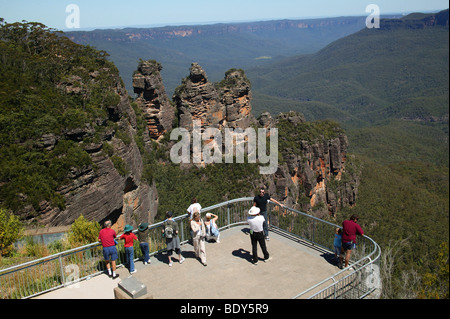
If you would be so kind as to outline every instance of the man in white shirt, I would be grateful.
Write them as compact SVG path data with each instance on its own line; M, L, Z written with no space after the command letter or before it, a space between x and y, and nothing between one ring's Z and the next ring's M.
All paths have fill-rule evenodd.
M200 213L202 208L200 204L198 203L196 198L194 197L192 200L191 204L187 209L187 211L189 215L189 218L191 221L193 216L194 210L196 210Z
M264 260L269 259L269 254L267 250L266 245L263 227L263 224L265 221L264 217L260 215L260 208L253 206L248 213L250 215L247 220L250 227L250 235L252 247L252 263L257 265L258 259L257 251L257 247L258 241L264 255Z
M194 212L202 213L201 212L202 207L201 206L198 202L196 197L194 197L191 202L191 204L187 209L189 220L190 223L193 219L193 216ZM193 241L194 236L192 229L190 229L191 241Z

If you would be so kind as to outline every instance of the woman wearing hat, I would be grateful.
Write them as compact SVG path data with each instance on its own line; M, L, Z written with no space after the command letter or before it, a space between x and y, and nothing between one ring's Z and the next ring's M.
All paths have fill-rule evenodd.
M258 242L260 246L264 255L264 260L269 259L269 254L267 250L266 245L264 231L263 226L265 219L260 213L260 208L253 206L248 213L250 215L247 220L250 227L250 235L252 247L252 263L257 265L258 260L257 247Z
M149 235L148 237L149 230L148 228L149 224L147 223L141 223L138 228L138 239L140 243L140 248L143 255L144 265L146 265L151 263L149 255Z
M135 273L136 271L134 265L134 240L139 240L133 232L133 227L130 225L126 225L124 230L124 234L121 235L120 238L125 240L125 245L124 243L126 258L127 263L129 266L129 270L131 274Z

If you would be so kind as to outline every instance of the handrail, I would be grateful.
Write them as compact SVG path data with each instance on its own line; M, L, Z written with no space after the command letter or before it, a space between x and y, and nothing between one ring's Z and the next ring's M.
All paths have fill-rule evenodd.
M0 299L10 296L21 298L28 298L73 284L87 278L101 274L106 270L100 266L102 259L100 242L93 243L52 255L0 270ZM329 236L320 232L328 232L339 226L313 216L285 206L281 207L269 201L268 212L270 227L286 232L290 235L301 238L309 242L314 246L321 247L331 252L332 250L323 240ZM201 209L202 213L218 210L219 224L223 226L219 229L224 229L239 225L246 224L247 212L253 203L253 197L242 197L217 204ZM365 264L343 278L347 278L352 274L360 272L369 265L379 261L381 251L378 245L369 237L363 236L375 248L350 266ZM336 288L343 279L338 277L344 274L346 270L341 270L292 298L298 298L332 280L332 284L323 289L312 297L323 293L326 289ZM156 230L163 226L163 221L148 226L156 248L150 250L150 256L166 249L164 245L157 245L163 241L161 232ZM75 282L66 282L64 263L75 264L84 269L84 276L80 276ZM190 226L186 221L189 214L183 214L173 218L180 224L180 242L185 243L191 238L187 236ZM52 284L48 285L45 276L53 272ZM17 281L21 287L14 287ZM15 291L12 293L5 292L1 290ZM122 266L119 258L118 266ZM7 277L11 277L12 285ZM292 217L286 213L293 213ZM137 260L139 255L135 254ZM364 264L368 259L369 263ZM366 294L370 291L365 290Z
M335 291L339 284L349 278L359 274L373 264L380 262L381 250L378 244L368 236L364 235L362 238L372 244L373 248L369 253L358 260L352 263L346 268L341 270L295 296L291 299L296 299L301 297L319 287L324 285L327 281L333 281L331 284L309 297L310 299L319 295L329 289L334 288ZM291 208L283 206L284 211L289 211L309 219L310 221L319 222L323 225L327 225L333 229L342 227L337 225ZM308 241L314 245L325 249L331 252L333 248L325 246L313 237L314 238L306 238L295 234L291 234ZM376 290L376 288L372 288L367 290L362 296L362 298ZM276 204L270 201L269 203L274 205ZM339 277L343 275L346 275L340 279ZM268 216L273 217L273 213ZM379 277L379 273L375 275ZM353 268L353 271L348 271ZM369 262L365 263L368 259Z

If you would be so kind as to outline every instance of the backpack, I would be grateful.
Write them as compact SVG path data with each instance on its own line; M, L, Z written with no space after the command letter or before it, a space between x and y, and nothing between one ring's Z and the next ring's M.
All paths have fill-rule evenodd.
M166 224L165 226L164 233L165 237L171 239L169 238L173 238L174 232L174 231L171 224Z

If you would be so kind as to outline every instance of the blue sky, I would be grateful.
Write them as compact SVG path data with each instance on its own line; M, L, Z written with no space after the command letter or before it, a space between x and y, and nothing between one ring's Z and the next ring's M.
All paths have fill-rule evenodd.
M150 25L170 25L249 21L277 19L331 17L350 15L368 16L365 10L368 4L376 4L380 9L381 14L435 11L448 8L448 0L319 0L230 0L224 1L208 0L76 0L0 0L0 16L10 23L24 20L41 22L50 27L61 30L66 29L66 19L70 14L66 12L66 7L70 4L76 4L80 10L80 28L99 28L125 26Z

